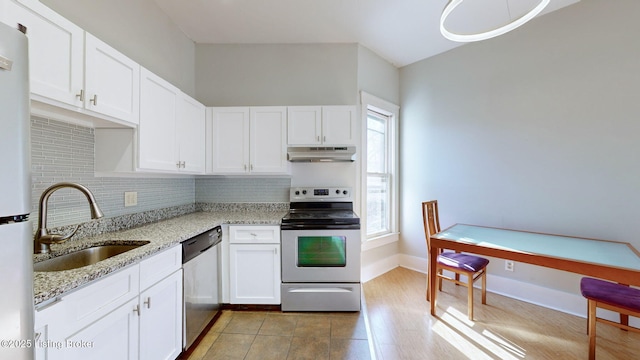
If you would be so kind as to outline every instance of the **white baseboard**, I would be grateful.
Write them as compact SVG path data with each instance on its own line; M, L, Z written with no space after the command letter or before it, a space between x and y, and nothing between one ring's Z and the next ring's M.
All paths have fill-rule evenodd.
M587 305L586 299L580 295L566 292L495 275L487 274L487 291L554 310L586 318ZM397 254L363 268L362 273L363 282L368 281L389 271L399 266L426 274L427 270L427 259L403 254ZM613 321L619 321L618 314L606 310L598 309L598 316ZM640 328L640 318L629 318L630 325Z
M363 267L361 270L361 280L363 283L373 279L399 266L399 254L393 255Z

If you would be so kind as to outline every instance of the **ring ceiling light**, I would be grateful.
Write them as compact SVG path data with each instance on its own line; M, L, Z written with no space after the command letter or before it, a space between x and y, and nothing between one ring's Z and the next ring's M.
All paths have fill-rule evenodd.
M484 32L469 34L461 34L452 32L446 29L445 24L444 26L446 20L456 7L460 5L465 0L449 0L449 1L443 10L440 21L440 31L444 37L450 40L458 42L471 42L485 40L504 34L524 24L539 14L550 2L550 0L541 0L532 10L518 18L500 27Z

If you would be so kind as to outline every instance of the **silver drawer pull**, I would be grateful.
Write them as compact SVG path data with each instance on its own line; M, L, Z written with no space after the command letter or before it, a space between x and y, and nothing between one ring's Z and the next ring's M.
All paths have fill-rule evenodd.
M97 100L97 94L94 94L94 95L93 99L88 100L91 102L89 103L93 103L94 106L97 106L98 101Z
M144 300L144 304L146 304L148 309L152 308L151 307L151 299L149 296L145 302Z
M76 97L82 102L84 102L85 97L84 95L84 91L85 90L81 89L79 94L76 94Z

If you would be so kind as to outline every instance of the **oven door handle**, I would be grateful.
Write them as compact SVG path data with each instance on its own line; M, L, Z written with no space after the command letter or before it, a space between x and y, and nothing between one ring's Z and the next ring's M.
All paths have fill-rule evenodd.
M347 288L335 287L328 288L328 287L317 288L309 287L306 287L302 288L297 288L289 289L288 292L293 293L347 293L352 292L352 289Z

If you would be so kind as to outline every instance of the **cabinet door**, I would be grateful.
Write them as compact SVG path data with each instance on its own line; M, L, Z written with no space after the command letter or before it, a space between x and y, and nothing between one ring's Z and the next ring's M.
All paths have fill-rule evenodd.
M179 171L200 174L204 173L205 169L205 124L206 110L205 106L185 94L181 94L179 105L178 117L176 120L176 130L178 145L179 156L178 158L182 165Z
M140 360L173 360L182 352L182 270L179 270L140 294Z
M281 282L280 269L280 245L276 244L244 244L240 245L230 244L230 302L233 304L280 304L280 286Z
M322 129L322 108L319 106L297 106L295 107L288 107L288 127L288 139L287 141L289 145L312 145L321 143Z
M252 107L250 110L251 126L250 147L251 156L250 171L253 173L286 173L288 165L286 158L287 114L286 107Z
M65 321L65 316L64 305L61 305L60 302L55 302L42 308L36 308L34 316L34 338L35 342L34 355L34 360L50 360L54 358L52 354L52 349L55 350L55 346L46 346L55 342L51 333L55 334L57 325Z
M178 162L176 144L175 124L177 113L180 91L175 87L156 75L143 68L141 72L140 93L140 122L138 134L139 140L139 165L140 169L174 171L178 170Z
M89 110L131 123L138 124L139 112L140 80L140 66L135 62L95 37L89 33L85 33L85 108Z
M136 297L95 322L71 335L67 336L62 340L64 345L59 348L51 349L49 354L51 359L79 360L98 359L110 360L115 359L138 359L138 330L139 318L137 309L138 305L138 298Z
M212 115L212 147L211 151L212 165L212 172L226 174L241 174L249 172L249 108L241 107L233 107L229 108L213 108Z
M3 14L0 15L2 21L15 28L18 23L27 27L27 36L29 40L30 90L35 99L56 105L60 103L73 106L83 106L79 95L83 87L83 77L84 31L74 24L36 0L4 0Z
M356 110L354 106L324 106L322 109L322 122L323 144L339 145L356 144Z

